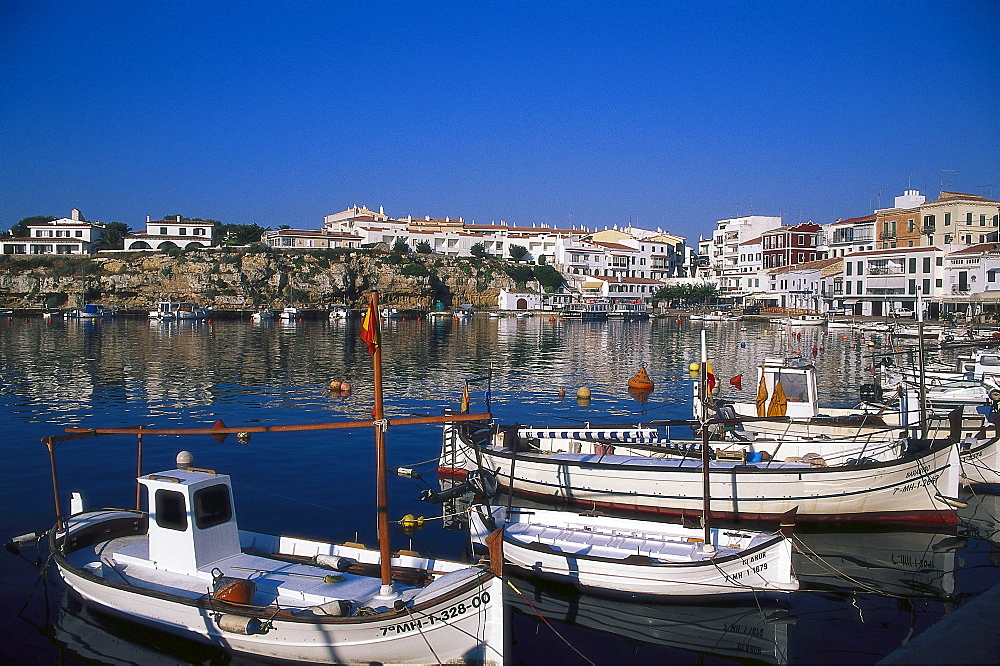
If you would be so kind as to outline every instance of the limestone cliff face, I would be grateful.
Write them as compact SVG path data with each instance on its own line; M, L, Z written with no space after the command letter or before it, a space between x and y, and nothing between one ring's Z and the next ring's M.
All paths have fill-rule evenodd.
M77 307L89 302L129 310L148 310L159 300L191 300L218 310L244 310L266 307L296 306L305 309L321 309L338 302L361 308L371 288L377 288L383 304L404 309L429 310L439 301L450 307L468 303L477 308L496 308L499 290L515 286L499 260L411 254L280 251L269 252L201 251L169 255L150 253L111 254L90 257L68 256L0 257L0 309Z

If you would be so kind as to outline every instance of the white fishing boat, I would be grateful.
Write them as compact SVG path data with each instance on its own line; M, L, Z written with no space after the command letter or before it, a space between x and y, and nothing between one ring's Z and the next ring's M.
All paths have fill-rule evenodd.
M654 598L705 596L758 592L786 592L798 589L798 583L792 572L792 546L781 534L722 528L710 528L711 543L705 543L705 530L666 523L626 519L592 514L512 507L487 507L479 504L470 514L470 532L473 543L485 551L488 536L502 526L503 561L536 576L570 584L596 593Z
M287 306L278 313L278 318L284 321L299 321L302 317L302 313L300 309L291 306Z
M939 363L926 363L922 370L917 363L909 365L900 364L890 356L882 360L882 386L887 389L893 388L904 382L912 384L923 383L929 386L945 384L951 384L953 388L957 382L979 383L985 380L1000 380L1000 352L996 349L980 349L968 354L959 354L951 364Z
M682 446L654 451L644 443L643 428L613 429L586 428L571 435L563 428L445 426L439 473L459 477L480 466L495 471L500 486L528 499L583 508L691 517L701 515L705 487L702 476L703 462ZM733 459L710 460L708 471L712 519L778 522L788 512L796 509L798 522L868 522L955 524L960 472L957 446L945 441L932 444L928 450L917 450L928 442L913 443L914 450L888 461L845 459L842 464L832 464L822 455L753 460L743 455ZM556 433L566 435L548 438L530 436L534 432ZM592 448L577 446L591 436ZM795 445L789 440L782 447Z
M395 308L387 308L381 311L381 318L388 321L394 321L403 319L403 313L399 310Z
M486 664L503 663L502 582L488 567L424 557L410 551L390 552L385 461L385 432L390 424L382 410L377 297L373 296L362 337L374 354L376 396L372 421L298 426L160 430L148 428L70 430L70 434L47 438L56 502L56 525L49 533L51 560L65 584L106 613L158 629L265 659L330 663L452 663L466 660ZM369 549L356 543L338 545L287 536L278 536L239 530L229 476L192 467L189 458L179 455L177 468L138 476L149 510L129 509L86 510L79 495L73 496L71 516L63 518L55 471L55 448L65 440L119 434L138 436L140 456L143 439L150 436L280 432L351 427L375 426L379 549ZM391 424L441 422L441 417L393 419Z
M821 326L827 323L827 319L824 315L804 313L791 315L785 318L782 322L791 327Z
M328 317L332 321L341 321L349 319L352 315L351 309L346 304L335 304L331 306Z
M162 301L157 303L156 309L149 311L149 318L153 319L170 320L203 320L208 318L211 314L210 309L200 306L196 303L192 302L182 302Z

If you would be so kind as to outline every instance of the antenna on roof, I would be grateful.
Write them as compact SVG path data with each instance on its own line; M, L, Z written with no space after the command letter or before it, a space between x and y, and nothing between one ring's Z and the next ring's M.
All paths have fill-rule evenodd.
M956 170L949 170L941 169L941 190L950 191L954 182L957 178L959 172Z

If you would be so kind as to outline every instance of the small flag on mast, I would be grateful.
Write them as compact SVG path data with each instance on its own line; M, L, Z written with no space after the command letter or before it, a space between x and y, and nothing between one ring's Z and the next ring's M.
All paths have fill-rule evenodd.
M375 306L374 301L371 301L364 316L359 336L361 340L366 343L368 354L371 356L380 345L378 326L379 326L378 315Z
M464 384L463 393L461 403L461 413L468 413L470 406L470 397L468 384L467 380Z

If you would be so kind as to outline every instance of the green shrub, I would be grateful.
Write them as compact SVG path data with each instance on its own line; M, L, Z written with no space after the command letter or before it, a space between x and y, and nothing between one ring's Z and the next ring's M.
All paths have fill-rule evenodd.
M403 267L400 272L401 275L411 277L425 277L431 274L428 268L422 264L418 263L410 263Z

